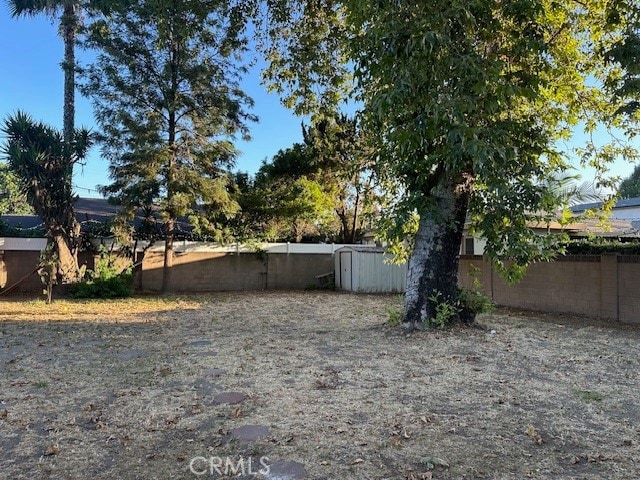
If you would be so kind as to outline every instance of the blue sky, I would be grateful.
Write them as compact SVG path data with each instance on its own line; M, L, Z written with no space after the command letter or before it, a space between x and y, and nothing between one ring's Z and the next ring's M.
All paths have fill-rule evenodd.
M10 17L5 1L0 3L0 63L3 67L0 77L0 119L18 110L23 110L37 120L41 120L58 128L62 128L62 106L63 76L60 66L63 54L62 40L57 34L57 26L44 16L14 19ZM270 158L280 149L289 147L295 142L302 140L300 117L295 117L291 112L281 105L277 96L268 94L260 84L259 72L256 68L243 84L245 91L256 101L253 111L260 119L259 123L251 125L252 138L250 142L237 141L236 145L242 153L237 162L235 169L255 173L264 158ZM101 159L99 147L94 147L84 167L77 167L75 173L76 191L81 196L99 196L95 186L109 184L107 162ZM90 101L77 92L76 97L76 125L96 129ZM78 52L78 57L82 59L82 52Z
M0 63L3 67L0 77L0 120L19 109L28 113L33 117L60 128L62 124L62 104L63 76L60 68L63 52L62 42L57 33L57 26L44 16L15 19L10 17L6 3L2 2L0 6ZM290 147L295 141L301 141L301 120L281 105L277 96L268 94L260 84L259 71L255 68L242 85L255 102L254 112L260 119L259 123L251 125L252 138L250 142L236 142L241 153L235 169L255 173L263 159L270 158L280 149ZM99 148L95 146L83 167L78 166L75 171L75 182L77 193L82 196L100 196L95 189L97 185L109 184L107 162L101 159ZM76 93L76 125L96 130L90 101ZM631 173L634 166L619 160L611 168L612 174L624 177ZM589 180L594 174L582 170L583 180ZM573 144L579 144L581 136L577 135ZM83 56L80 51L78 55L81 61Z

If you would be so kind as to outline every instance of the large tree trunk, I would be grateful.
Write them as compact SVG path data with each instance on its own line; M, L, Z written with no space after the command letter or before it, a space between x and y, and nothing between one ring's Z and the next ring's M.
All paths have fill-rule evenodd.
M175 222L173 218L171 218L167 221L166 228L165 246L162 285L162 293L167 294L171 292L172 286L172 280L171 282L174 254L173 244L174 242L174 236Z
M53 241L55 245L55 251L58 256L57 284L64 284L75 283L81 279L81 274L77 254L77 249L73 248L72 242L68 235L59 234L54 237Z
M442 310L438 318L438 305L446 303L454 307L458 299L458 271L460 247L469 198L469 187L467 181L449 183L438 188L435 193L437 214L422 213L419 223L419 228L415 238L414 248L409 260L404 308L403 327L411 329L437 324L444 320ZM450 323L458 319L456 314L445 320Z

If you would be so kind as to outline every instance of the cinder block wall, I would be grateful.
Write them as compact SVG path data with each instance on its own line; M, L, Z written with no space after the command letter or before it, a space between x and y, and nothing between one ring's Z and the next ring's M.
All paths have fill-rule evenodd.
M279 289L303 289L309 286L317 286L320 282L314 277L335 271L334 270L334 255L326 254L268 254L267 288L272 290Z
M262 260L255 254L239 254L208 252L177 253L174 258L174 263L172 271L172 290L179 291L251 290L261 290L265 288L266 282L265 276L266 268ZM162 252L147 252L142 262L142 269L137 273L136 284L139 289L147 291L160 291L162 284L162 275L164 256Z
M493 299L495 304L542 311L578 314L618 320L628 323L640 323L640 294L637 287L640 283L640 256L620 256L614 255L579 255L563 257L553 262L538 263L530 266L524 279L513 285L507 285L482 257L463 256L460 261L459 279L461 286L472 287L474 276L480 282L483 293Z
M236 253L193 252L175 255L172 277L173 291L257 290L272 289L302 289L310 285L318 285L316 276L333 271L333 257L329 254L272 254L262 255L250 253L234 254ZM142 262L142 268L137 272L136 285L139 290L156 291L161 289L162 282L163 252L148 252Z
M33 272L39 263L40 252L28 251L6 251L0 257L0 287L4 289L9 288ZM19 287L12 291L14 293L24 293L41 292L43 289L39 274L35 273L27 279Z
M622 322L640 323L640 256L620 256L618 264L618 283L619 305L619 317Z
M5 251L0 256L0 289L10 288L15 284L28 277L20 286L10 292L16 294L33 293L41 293L43 288L42 282L38 273L33 273L40 261L40 252L34 251ZM93 256L85 252L81 252L78 258L80 265L86 265L86 269L94 269L94 261Z

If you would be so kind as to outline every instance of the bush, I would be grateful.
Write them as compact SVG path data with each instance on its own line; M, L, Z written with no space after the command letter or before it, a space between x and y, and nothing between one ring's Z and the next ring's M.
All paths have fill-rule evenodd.
M73 298L95 298L102 299L131 297L133 294L133 277L131 264L124 271L120 271L115 264L114 260L102 245L99 250L100 257L96 263L96 268L94 272L88 271L86 280L68 287L68 295Z
M640 255L640 241L634 240L626 242L621 242L617 240L612 240L600 238L588 239L572 240L564 245L566 255L576 255L580 254L587 255L596 255L616 253L627 255Z
M460 288L458 300L459 308L459 316L461 321L465 323L472 323L475 319L476 315L482 313L489 313L494 309L494 305L490 298L475 290Z
M95 298L99 299L122 298L131 297L133 294L133 274L126 272L104 279L99 277L75 284L70 286L68 290L68 295L73 298Z

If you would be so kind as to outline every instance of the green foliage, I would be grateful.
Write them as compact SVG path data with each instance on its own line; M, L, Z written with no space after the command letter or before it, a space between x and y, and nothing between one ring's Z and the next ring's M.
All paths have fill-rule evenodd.
M626 255L640 255L640 241L636 240L625 242L596 237L592 239L586 238L587 239L572 240L564 245L564 253L567 255L594 255L611 254L616 253Z
M117 265L116 259L102 246L99 250L99 256L95 266L95 271L91 271L87 272L87 278L85 281L71 285L68 290L68 295L73 298L97 298L101 299L120 298L125 298L133 296L133 281L132 266L130 265L123 269Z
M267 67L263 72L263 78L269 91L280 94L283 104L299 115L312 114L331 114L351 88L352 70L348 64L348 40L351 36L348 26L345 22L345 9L341 1L303 2L295 0L276 0L267 2L267 7L259 18L260 22L257 31L267 33L259 40L259 46L267 62Z
M317 238L327 241L354 243L362 232L364 224L374 213L377 198L369 151L364 137L355 120L344 115L314 116L310 125L302 125L304 142L278 152L270 162L264 161L255 178L250 181L248 176L240 177L236 175L238 182L238 201L243 209L240 215L242 228L253 230L254 234L270 240L284 239L298 241L302 238Z
M577 390L572 391L577 397L586 402L601 402L604 398L604 396L598 392L593 391Z
M617 194L619 197L624 199L629 198L640 197L640 164L634 168L632 173L627 177L623 179L618 188Z
M607 79L606 85L615 99L623 102L617 109L616 114L623 115L636 122L640 119L640 53L640 7L637 1L631 0L614 0L607 3L607 29L614 31L611 36L615 39L609 46L605 44L604 55L607 62L614 66Z
M474 289L467 289L463 288L459 290L459 300L458 300L461 310L466 310L474 315L482 313L490 313L495 307L491 299L478 291Z
M386 312L388 316L388 322L390 326L394 327L399 326L402 320L402 308L398 306L386 306Z
M58 229L71 229L74 222L73 209L74 197L68 171L68 159L65 155L65 146L61 132L41 122L36 122L28 115L22 112L16 114L5 119L1 132L8 138L2 149L2 153L8 161L8 167L17 181L21 192L25 193L36 214L44 221L47 229L47 235L52 235ZM81 161L85 156L92 143L90 133L86 130L77 130L75 133L71 161L76 162Z
M55 250L54 244L48 243L44 250L40 253L39 268L38 272L40 277L41 282L45 287L42 293L46 296L46 301L48 305L52 302L53 288L58 282L56 271L59 266L59 260L57 252Z
M127 298L133 296L133 276L129 273L122 273L107 279L97 278L77 283L69 286L68 294L71 298L86 299L100 299Z
M431 303L435 305L435 316L425 318L423 326L427 328L437 327L435 328L443 329L453 321L460 311L460 307L458 303L444 298L440 292L435 291L427 298Z
M367 133L359 126L355 118L337 115L314 116L310 127L303 126L304 141L318 170L312 178L320 183L334 202L333 209L337 217L340 231L335 240L344 243L356 243L362 231L365 219L373 214L378 203L373 166L373 157Z
M510 282L521 277L529 263L553 258L559 239L535 234L530 225L550 221L561 201L542 180L564 173L569 167L567 151L561 145L582 124L590 134L602 123L616 127L611 118L618 105L604 95L600 83L611 69L595 56L594 46L610 42L604 1L554 2L543 0L512 2L481 1L441 1L425 5L419 2L367 2L347 0L310 5L304 1L291 23L275 17L289 28L269 72L290 88L289 101L297 106L318 105L318 93L336 93L323 82L326 62L342 67L354 66L354 95L361 105L362 127L373 135L377 174L388 195L384 236L388 242L403 245L407 239L407 225L417 213L421 221L415 237L409 239L409 248L427 252L418 261L445 255L442 245L456 241L466 217L472 228L487 240L485 252ZM602 186L612 185L604 170L618 155L633 156L628 146L613 143L601 147L589 141L579 153L583 164L596 169L596 181ZM455 262L447 259L451 270L433 273L430 281L414 281L411 285L426 285L425 291L405 298L423 301L430 291L450 292ZM342 34L337 47L329 53L325 47L335 44L336 32ZM303 57L302 75L295 75ZM638 5L630 0L619 0L628 5ZM408 315L423 308L406 309ZM446 238L430 238L436 232ZM293 36L299 45L290 45ZM333 22L329 29L322 22Z
M19 181L11 171L7 164L0 164L0 215L5 214L14 214L21 215L33 213L33 209L29 203L26 196L20 187Z
M7 139L1 151L7 160L9 168L17 180L20 188L38 216L43 220L48 244L46 252L51 256L48 260L42 259L50 276L47 282L47 297L51 299L51 284L56 283L65 283L77 280L81 274L77 260L80 228L73 211L74 196L71 177L73 164L84 159L92 143L92 138L88 130L75 130L70 142L65 141L61 132L42 122L36 122L29 116L21 111L5 119L1 132ZM51 262L56 262L55 270L50 270Z
M242 6L219 0L188 0L172 3L137 0L128 2L115 2L108 13L94 16L87 30L84 44L98 52L96 62L83 70L83 93L92 98L102 133L103 153L109 161L112 184L102 188L102 192L121 206L130 217L139 209L152 210L151 205L159 205L164 225L166 268L164 272L163 291L168 291L172 256L172 246L178 217L188 216L197 234L223 239L228 236L224 223L238 212L238 204L232 197L229 170L238 154L231 140L238 134L248 140L247 123L256 119L246 111L253 101L240 89L240 81L247 68L241 62L248 45L244 30L246 20Z
M255 236L271 241L282 240L299 242L304 238L321 236L328 228L333 212L334 200L317 180L314 173L315 167L311 167L313 160L307 147L297 143L291 148L279 151L270 163L264 162L254 180L236 175L238 182L238 200L242 208L239 218L245 235L250 232Z

